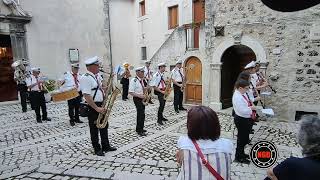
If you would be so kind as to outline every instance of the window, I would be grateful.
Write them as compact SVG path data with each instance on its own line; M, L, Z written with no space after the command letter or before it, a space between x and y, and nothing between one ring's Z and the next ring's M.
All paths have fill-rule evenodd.
M146 47L141 47L141 58L142 60L146 60L147 58L147 51Z
M169 7L168 10L168 25L169 27L167 28L172 29L178 26L179 25L178 20L178 6L171 6L173 7Z
M140 16L144 16L145 14L145 0L141 1L140 2L139 4L140 8Z

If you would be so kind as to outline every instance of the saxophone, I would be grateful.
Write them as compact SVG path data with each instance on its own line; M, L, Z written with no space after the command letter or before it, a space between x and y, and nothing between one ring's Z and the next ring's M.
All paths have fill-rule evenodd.
M149 88L146 88L144 91L144 99L142 101L143 105L146 106L147 106L149 102L151 99L152 94L152 90L150 91L149 92Z
M172 90L171 83L172 85L172 76L169 80L168 78L167 81L165 83L166 87L164 95L164 100L168 101L167 100Z
M108 78L107 83L107 88L102 106L102 107L106 109L106 111L102 113L99 113L98 117L96 121L96 127L100 129L105 128L108 123L108 119L110 115L112 108L116 99L117 95L121 93L121 90L117 87L113 88L112 84L113 74L112 72L111 72Z

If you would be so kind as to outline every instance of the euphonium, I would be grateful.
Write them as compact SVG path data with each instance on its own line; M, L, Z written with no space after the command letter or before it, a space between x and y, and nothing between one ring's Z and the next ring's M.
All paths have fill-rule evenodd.
M108 123L108 119L112 109L114 103L116 99L117 95L121 93L121 90L117 87L113 88L112 85L113 73L111 72L108 78L107 83L107 88L104 99L102 107L107 110L101 114L100 112L96 121L96 127L100 129L105 128Z

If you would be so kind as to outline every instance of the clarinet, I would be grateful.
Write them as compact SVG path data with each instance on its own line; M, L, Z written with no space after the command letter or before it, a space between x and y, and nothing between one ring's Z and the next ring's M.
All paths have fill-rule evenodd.
M267 86L272 90L272 93L273 91L276 95L277 91L270 85Z

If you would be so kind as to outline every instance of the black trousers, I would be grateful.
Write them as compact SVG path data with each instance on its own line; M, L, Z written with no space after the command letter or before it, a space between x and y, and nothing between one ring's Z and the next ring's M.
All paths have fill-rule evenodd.
M142 132L144 127L145 115L145 107L142 102L142 99L137 97L134 97L133 100L136 107L137 113L137 117L136 132Z
M122 94L122 98L123 100L128 99L128 95L129 85L129 79L127 78L122 78L121 81L121 83L123 86L122 85L123 89Z
M108 149L106 148L110 147L108 136L108 123L106 127L102 129L98 129L96 125L96 121L98 117L99 113L94 110L94 109L90 107L90 110L88 115L88 119L90 132L91 142L95 152L97 152L101 150L102 147L102 151L104 149ZM101 107L102 103L98 102L96 102L96 105L100 107ZM99 139L99 134L100 132L101 144L100 146Z
M245 153L244 152L245 145L248 144L249 140L249 135L251 127L251 118L244 118L239 116L235 114L234 118L234 122L238 131L237 140L237 144L235 157L238 158L243 158Z
M181 87L178 86L174 84L173 86L174 88L174 109L176 110L181 109L183 108L182 104L183 100L183 92L181 91Z
M68 100L68 112L70 119L70 121L79 121L79 111L80 103L82 98L82 94L80 90L79 95L79 96L72 99Z
M155 95L159 96L158 97L159 103L160 105L158 109L158 122L162 122L162 121L164 117L163 118L163 113L166 101L164 99L164 94L161 93L157 91L154 91Z
M17 86L17 90L19 91L21 103L22 111L25 112L27 111L27 89L28 89L26 85L27 84L18 84Z
M33 110L35 111L36 115L36 117L37 121L41 121L41 120L40 107L42 111L42 120L46 120L47 118L47 114L45 98L43 90L42 92L35 91L31 91L30 94L31 105Z

